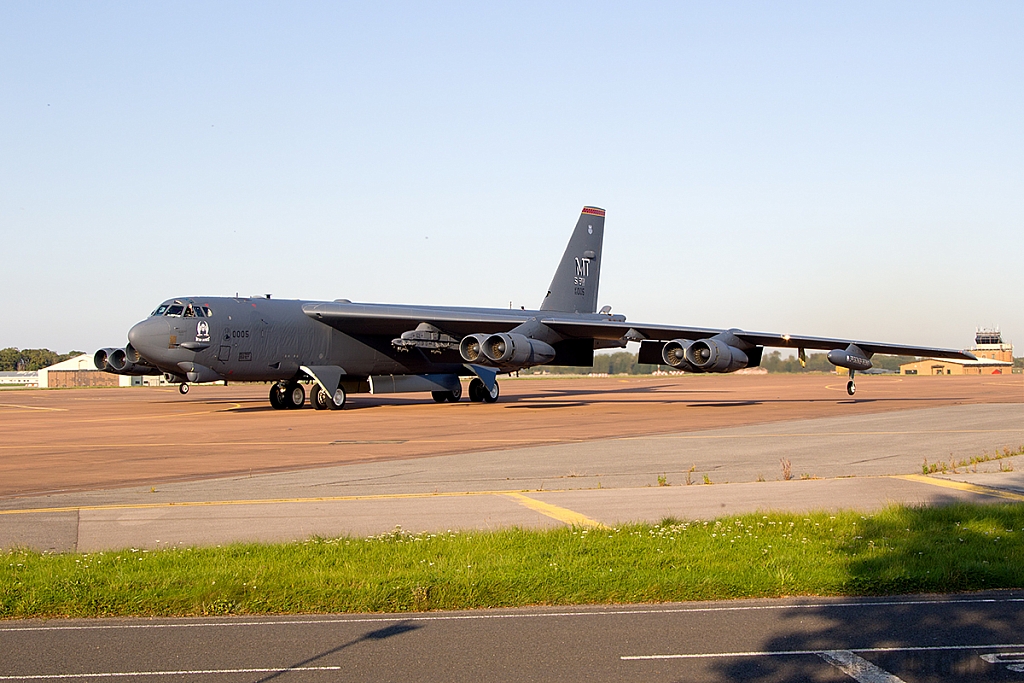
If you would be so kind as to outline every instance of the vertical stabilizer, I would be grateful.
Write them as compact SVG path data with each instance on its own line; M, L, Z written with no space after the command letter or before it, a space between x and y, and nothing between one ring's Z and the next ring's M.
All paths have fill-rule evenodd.
M548 291L540 307L541 311L552 311L586 313L596 312L605 216L604 209L589 206L583 208L578 222L556 271Z

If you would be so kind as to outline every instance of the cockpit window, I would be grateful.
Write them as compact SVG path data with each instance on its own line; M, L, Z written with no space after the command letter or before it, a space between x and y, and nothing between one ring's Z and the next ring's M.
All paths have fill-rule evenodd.
M168 316L177 317L181 317L184 310L184 306L180 304L173 304L168 307L164 315Z
M196 315L192 304L188 304L185 309L184 314L183 312L183 317L195 317Z
M212 317L212 313L211 309L207 306L206 307L205 305L201 307L204 312L206 318L207 317Z
M151 316L162 316L166 311L169 305L165 304L161 304L158 308L151 313Z
M194 312L195 316L201 318L205 317L205 312L202 306L195 305L194 308Z

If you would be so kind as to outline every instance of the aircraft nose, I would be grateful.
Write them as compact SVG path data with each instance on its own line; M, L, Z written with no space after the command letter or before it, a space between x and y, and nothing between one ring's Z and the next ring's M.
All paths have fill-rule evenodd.
M154 360L160 355L158 350L168 348L168 325L166 321L158 318L151 318L135 324L128 332L128 339L132 346L145 358Z

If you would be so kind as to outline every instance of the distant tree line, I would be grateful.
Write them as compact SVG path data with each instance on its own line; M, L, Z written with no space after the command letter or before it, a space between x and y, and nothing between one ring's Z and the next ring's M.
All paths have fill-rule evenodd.
M19 349L15 347L11 347L0 350L0 371L35 371L82 354L82 351L72 351L66 354L59 354L48 349Z

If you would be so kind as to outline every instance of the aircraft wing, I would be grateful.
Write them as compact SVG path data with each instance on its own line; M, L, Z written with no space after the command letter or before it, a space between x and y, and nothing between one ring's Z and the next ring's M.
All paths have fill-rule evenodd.
M744 331L737 329L728 330L709 328L685 327L613 321L576 321L565 318L544 320L546 325L566 336L587 337L602 339L620 339L624 337L632 341L643 339L662 341L677 339L695 340L708 338L727 331L739 338L754 345L783 348L800 348L822 350L842 349L853 343L867 353L973 360L977 359L971 354L962 350L895 344L857 340Z
M422 323L428 323L452 335L461 336L469 334L506 332L531 319L536 319L565 338L638 341L644 340L665 341L676 339L705 339L727 331L755 346L822 350L843 349L852 343L869 354L887 354L973 360L974 356L961 350L885 343L867 341L707 328L635 323L624 320L621 316L579 315L531 311L402 305L331 302L303 304L303 312L308 316L348 334L359 335L400 335Z

